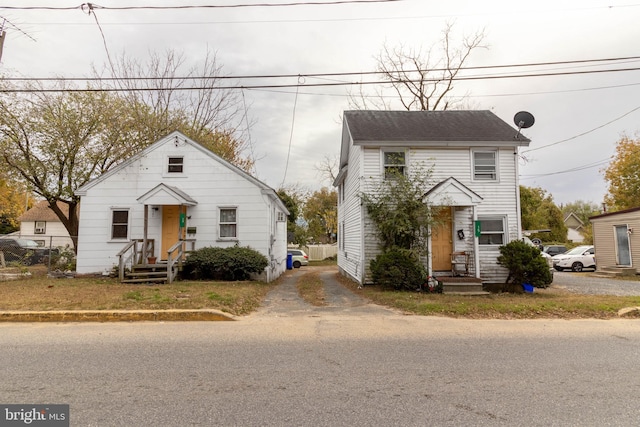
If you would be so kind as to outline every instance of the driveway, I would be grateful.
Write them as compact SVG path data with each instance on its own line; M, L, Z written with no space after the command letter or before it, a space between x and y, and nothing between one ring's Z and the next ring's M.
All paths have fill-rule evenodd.
M552 287L562 288L574 293L604 295L627 296L640 296L640 281L636 280L625 280L610 278L595 277L594 273L590 272L582 272L578 273L570 272L555 272Z
M317 316L328 313L351 315L396 315L400 312L374 304L357 295L339 283L335 278L338 271L336 266L319 267L311 266L305 266L298 269L290 270L285 273L282 283L268 293L262 306L254 315L260 316L283 317L308 316ZM325 299L326 305L320 307L314 306L304 301L299 295L296 284L299 279L309 272L320 270L320 277L324 285Z

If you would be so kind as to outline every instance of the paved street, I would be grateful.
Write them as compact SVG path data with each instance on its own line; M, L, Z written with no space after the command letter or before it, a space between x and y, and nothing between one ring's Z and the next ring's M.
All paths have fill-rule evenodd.
M329 306L317 308L306 305L293 290L295 281L303 271L295 270L269 296L263 309L236 322L184 322L0 324L0 403L69 403L72 426L286 426L364 426L377 425L498 426L635 425L640 417L640 381L637 374L640 357L640 323L636 320L510 320L467 320L403 315L365 302L323 275L327 282Z

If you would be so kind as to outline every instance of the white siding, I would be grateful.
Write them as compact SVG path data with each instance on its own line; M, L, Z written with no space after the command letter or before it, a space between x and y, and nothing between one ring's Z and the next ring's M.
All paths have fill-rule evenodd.
M505 243L520 238L517 184L517 156L514 152L514 148L503 148L499 149L488 146L482 149L497 151L497 160L498 180L489 182L473 180L472 152L470 148L432 147L426 148L408 147L407 163L409 172L419 167L431 170L431 184L434 185L452 176L484 199L476 207L477 217L496 216L505 218L506 230ZM379 252L379 246L373 235L372 226L363 215L359 197L354 197L354 183L357 175L361 191L365 191L379 181L382 172L381 147L363 147L350 145L349 174L345 182L348 190L345 196L345 201L339 209L339 217L347 221L345 237L345 246L351 258L361 257L360 264L365 270L364 282L370 281L368 270L369 263ZM454 218L454 249L473 252L473 212L470 207L456 208ZM481 246L479 252L481 278L487 282L500 282L506 279L508 272L497 264L496 259L499 255L499 246ZM351 276L359 278L344 260L338 265ZM461 228L465 234L464 240L458 241L455 232ZM360 249L362 237L365 242L361 252L352 252ZM474 274L474 266L474 253L471 260L471 269ZM357 153L363 154L361 159L357 158ZM358 229L357 224L365 229ZM431 188L425 188L425 192Z
M180 189L199 203L195 206L187 207L187 227L196 227L196 233L186 237L196 239L196 249L208 246L233 246L236 241L221 241L218 237L218 211L220 206L237 207L237 240L240 246L248 246L264 254L271 262L268 280L278 276L286 267L286 223L276 223L276 206L255 183L189 144L175 144L172 137L90 188L81 198L77 269L78 273L94 273L110 270L118 261L116 254L127 244L121 240L111 241L111 208L129 209L129 239L142 239L144 231L144 206L136 200L160 183ZM156 255L158 256L161 246L162 207L156 210L149 207L148 238L155 240ZM184 173L174 175L165 173L168 156L184 156Z
M56 247L64 247L68 246L73 248L73 243L68 232L61 221L46 221L46 230L45 234L34 234L35 230L35 221L22 221L20 225L20 230L19 235L24 238L39 241L44 241L44 246L49 247L49 246Z

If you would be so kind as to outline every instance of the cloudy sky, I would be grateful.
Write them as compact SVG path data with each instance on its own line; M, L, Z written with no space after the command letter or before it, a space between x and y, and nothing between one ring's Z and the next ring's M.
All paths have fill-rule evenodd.
M197 65L209 49L216 52L225 74L233 76L287 74L374 72L376 65L374 58L383 45L428 48L437 44L446 23L454 23L453 40L484 29L488 48L474 51L467 65L476 67L630 58L616 61L466 70L462 75L470 77L502 76L502 78L465 80L456 84L456 95L469 94L468 103L477 109L489 109L506 122L513 125L513 117L519 111L529 111L535 116L535 125L522 132L533 141L520 162L521 184L546 189L558 204L582 200L600 204L607 188L601 171L615 151L615 144L623 133L634 136L640 131L640 4L632 0L520 1L386 0L317 5L194 8L184 10L129 9L129 10L94 9L100 24L81 10L79 1L0 1L0 16L9 20L0 72L30 77L81 77L90 75L92 66L107 63L106 51L146 59L149 51L165 52L166 48L183 52L188 60ZM243 90L254 123L249 136L257 159L256 176L273 187L298 184L313 190L330 183L315 170L322 158L338 156L342 111L349 108L348 86L305 87L308 84L359 81L359 76L254 80L249 83L304 84L297 88ZM293 4L293 0L103 0L95 5L120 8L122 6ZM70 10L21 9L31 6L69 7ZM300 1L296 3L342 3L330 0Z

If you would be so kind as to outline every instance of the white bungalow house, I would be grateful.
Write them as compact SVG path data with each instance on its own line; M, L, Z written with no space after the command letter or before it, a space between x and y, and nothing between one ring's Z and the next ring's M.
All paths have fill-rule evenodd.
M414 168L421 167L432 170L431 183L425 190L425 200L440 208L441 216L437 230L431 230L426 265L429 273L438 277L462 275L478 282L504 282L508 271L497 264L500 246L521 237L518 173L518 148L528 146L530 141L513 128L489 111L344 111L339 172L334 182L339 191L338 212L339 238L338 265L341 272L361 284L371 283L369 263L380 251L359 195L375 186L370 184L385 179L385 171L391 169L408 173Z
M156 263L163 266L168 263L169 281L175 277L174 264L184 258L185 251L211 246L224 247L236 245L250 247L266 256L270 263L260 278L270 282L286 270L287 244L287 209L273 189L179 132L175 131L77 190L80 198L77 274L101 273L110 271L116 266L123 270L130 265Z
M73 242L67 230L55 213L49 206L48 200L40 200L18 218L20 222L20 228L19 235L24 238L36 241L40 246L49 247L73 247ZM68 217L68 205L64 203L58 202L58 206Z

